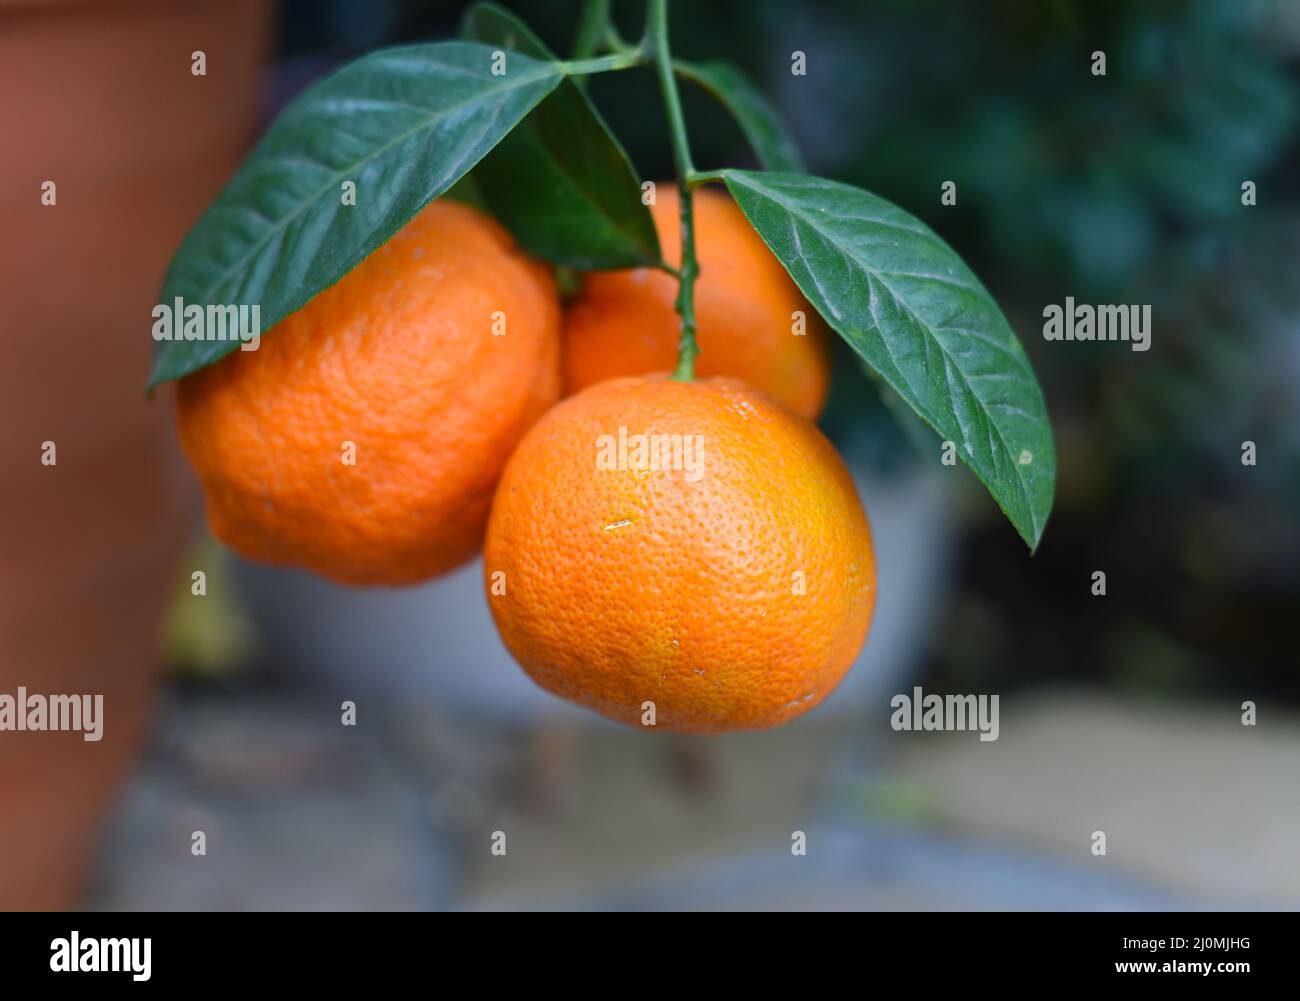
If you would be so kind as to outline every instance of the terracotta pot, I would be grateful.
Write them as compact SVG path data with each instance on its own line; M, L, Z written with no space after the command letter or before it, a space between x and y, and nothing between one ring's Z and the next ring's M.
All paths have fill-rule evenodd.
M186 231L230 174L253 135L257 81L267 48L269 21L266 0L43 2L0 0L0 352L1 459L5 473L0 512L5 540L0 557L0 693L103 694L104 739L87 743L79 733L0 733L0 909L62 908L76 904L99 823L142 740L158 678L158 625L180 573L179 552L196 512L172 443L169 401L142 395L152 346L149 317L168 261ZM206 52L207 76L191 75L191 52ZM57 465L42 465L42 442L55 442ZM41 204L44 181L56 182L56 205Z

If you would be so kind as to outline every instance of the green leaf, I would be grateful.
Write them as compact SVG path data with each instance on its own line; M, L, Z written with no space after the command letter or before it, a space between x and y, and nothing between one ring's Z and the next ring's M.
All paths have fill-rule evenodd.
M463 41L378 50L338 70L290 104L184 241L164 279L163 303L182 297L187 305L260 305L262 329L268 329L348 273L423 208L463 176L564 79L561 65L511 54L504 74L493 75L493 48ZM149 388L209 365L239 345L232 340L188 341L159 341ZM343 183L356 183L356 205L343 205Z
M733 115L763 168L770 171L802 172L805 168L801 156L790 135L774 110L754 84L736 66L720 61L696 64L674 61L674 69L679 75L710 92Z
M914 216L861 189L809 176L728 170L721 175L746 216L822 316L927 424L948 440L987 488L1032 550L1038 544L1052 507L1055 477L1055 451L1043 397L1025 352L993 299L952 249Z
M475 169L474 174L487 205L528 252L560 265L586 270L627 268L658 263L660 251L653 219L641 200L640 182L626 154L583 91L567 79ZM464 20L463 33L468 37L542 59L554 59L541 41L515 15L490 3L473 6Z

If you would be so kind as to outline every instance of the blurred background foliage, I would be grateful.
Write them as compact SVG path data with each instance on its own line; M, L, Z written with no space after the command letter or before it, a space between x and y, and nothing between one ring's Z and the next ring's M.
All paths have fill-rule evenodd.
M729 59L746 70L775 103L796 137L812 172L867 187L924 218L963 254L1009 313L1043 383L1060 451L1057 506L1039 553L1030 560L988 498L960 487L965 526L957 586L923 684L994 692L1053 678L1078 678L1151 689L1300 696L1292 635L1300 613L1300 138L1300 4L1286 0L1043 0L845 0L798 4L769 0L674 4L673 50L684 59ZM432 0L290 0L283 9L281 52L267 114L330 67L376 45L452 36L467 4ZM648 72L595 77L590 90L644 178L668 177L671 170L659 100ZM1040 335L1044 305L1075 302L1151 304L1154 346L1145 354L1121 344L1045 343ZM753 164L739 131L707 96L687 89L687 112L698 165ZM863 421L882 442L901 441L872 388L844 355L829 422ZM522 0L508 3L558 52L570 52L578 4ZM642 3L616 0L614 13L625 38L639 38ZM1095 570L1107 572L1108 597L1090 594ZM789 72L795 50L807 54L807 76ZM1242 442L1257 445L1258 465L1242 466ZM940 205L940 185L957 185L957 205ZM1257 185L1257 206L1241 205L1244 181ZM1106 76L1091 74L1093 51L1106 53Z

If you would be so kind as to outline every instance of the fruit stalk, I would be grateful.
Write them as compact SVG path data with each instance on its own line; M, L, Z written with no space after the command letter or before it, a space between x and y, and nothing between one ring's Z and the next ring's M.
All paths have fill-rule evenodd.
M694 376L694 363L698 353L694 304L694 285L699 273L694 237L692 187L695 173L691 158L685 123L673 69L669 45L667 19L667 0L648 0L646 37L660 83L668 121L679 194L681 237L681 261L678 270L679 290L675 307L680 317L680 335L677 366L673 378L679 381L691 381Z

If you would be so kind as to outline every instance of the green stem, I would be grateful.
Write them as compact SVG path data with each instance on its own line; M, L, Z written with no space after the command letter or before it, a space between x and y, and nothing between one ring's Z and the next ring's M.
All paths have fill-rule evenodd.
M647 60L638 48L625 52L617 53L595 58L566 61L559 63L568 76L575 76L630 68L641 65Z
M693 189L712 182L724 182L725 178L724 171L720 170L714 171L694 171L688 180L689 186Z
M680 335L677 367L672 377L679 381L692 381L697 353L694 286L699 273L694 236L692 183L695 173L691 158L684 117L674 74L669 45L667 17L667 0L648 0L646 34L647 46L657 71L668 121L679 194L681 237L681 261L678 269L679 285L676 308L680 318Z
M607 24L604 42L606 48L613 52L626 52L636 50L637 46L630 44L622 38L611 17Z
M586 60L595 56L605 38L610 15L610 0L585 0L582 11L573 47L572 58L576 60ZM586 79L576 81L579 86L585 87Z

